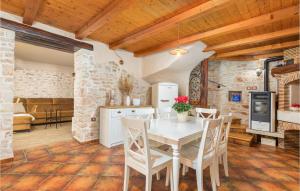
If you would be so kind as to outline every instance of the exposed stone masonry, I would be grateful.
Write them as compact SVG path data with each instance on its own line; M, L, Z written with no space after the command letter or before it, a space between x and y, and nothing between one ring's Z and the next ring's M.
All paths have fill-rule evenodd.
M118 89L118 81L120 76L129 74L125 70L121 69L119 65L115 62L101 63L96 63L93 52L86 50L79 50L74 54L75 66L74 97L74 115L72 123L72 131L73 135L78 141L83 142L98 139L99 125L99 106L104 106L107 102L107 94L113 89L116 95L115 97L116 105L120 105L122 102L122 96ZM132 93L132 97L140 97L142 105L148 103L149 98L148 94L149 84L141 80L134 79L134 88ZM92 117L97 120L92 121Z
M290 104L289 98L290 100L289 86L291 83L296 81L300 79L300 74L299 70L294 72L286 73L274 76L277 78L278 82L278 110L284 111L289 110ZM278 146L282 148L293 147L297 147L295 148L299 149L299 136L300 124L293 123L285 121L278 121L278 125L277 128L278 132L279 132L285 135L285 139L278 139ZM299 47L294 48L290 49L284 51L284 60L293 59L295 64L299 63Z
M284 121L278 121L278 132L283 133L285 132L283 131L292 130L300 130L300 124L292 123Z
M13 158L12 136L13 130L12 124L13 118L13 107L14 85L13 77L14 69L14 58L15 36L15 32L1 28L0 29L0 160L4 159Z
M280 139L279 140L279 146L282 148L289 149L293 148L291 149L297 149L295 150L299 151L300 145L300 131L298 130L288 130L284 132L285 137L284 140Z
M97 136L96 122L91 122L91 117L95 116L97 108L97 98L95 95L98 93L93 88L94 84L94 80L97 81L93 75L93 71L95 67L95 62L94 57L91 51L84 50L80 50L73 54L75 63L74 68L75 73L74 90L74 116L72 122L72 134L78 141L83 142L87 140L91 140L96 138Z
M281 110L285 110L289 108L289 93L288 84L292 82L300 79L300 73L299 71L295 71L295 72L288 73L281 75L277 75L276 78L277 78L279 83L278 90L279 95L278 96L278 101L279 101L278 105L278 109Z
M234 117L242 119L242 124L248 124L249 114L249 91L252 91L247 89L247 87L256 86L257 90L254 91L263 91L263 73L258 77L256 74L257 62L253 61L221 61L217 62L209 62L209 80L211 80L222 84L226 86L226 87L217 88L217 85L209 82L208 87L209 90L208 95L208 106L216 106L221 113L225 113L232 112ZM228 101L228 91L242 91L242 98L241 102L232 102ZM270 91L276 91L277 83L276 79L270 75L269 80L269 87ZM270 64L270 71L278 62L274 62Z
M284 60L294 59L294 63L298 63L299 65L300 61L300 47L294 47L296 48L292 48L290 49L284 50Z
M60 71L62 72L54 71L47 71L40 69L41 70L16 69L14 77L15 89L15 97L30 98L73 98L73 94L74 90L73 85L73 80L72 73L68 72Z

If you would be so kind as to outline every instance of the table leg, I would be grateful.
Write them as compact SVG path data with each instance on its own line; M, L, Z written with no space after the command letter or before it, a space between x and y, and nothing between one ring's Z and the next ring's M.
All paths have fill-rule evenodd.
M45 129L47 128L48 120L48 111L46 110L45 112L46 116L46 120Z
M173 179L174 187L174 191L178 191L179 187L179 179L180 163L180 154L178 145L174 145L172 146L173 152Z

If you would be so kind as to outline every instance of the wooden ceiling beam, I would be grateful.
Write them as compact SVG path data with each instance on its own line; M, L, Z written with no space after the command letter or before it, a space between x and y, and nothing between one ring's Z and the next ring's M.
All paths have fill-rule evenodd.
M10 30L15 31L16 36L16 40L17 40L44 47L72 53L77 51L81 48L93 51L93 45L83 42L82 42L69 38L56 34L36 28L26 25L9 20L2 18L0 18L0 23L1 23L0 27L6 29Z
M101 12L90 20L83 26L77 31L75 35L77 39L82 39L88 36L106 24L116 15L123 9L130 5L131 1L129 0L114 0L108 4Z
M260 35L252 36L250 37L237 40L228 42L221 44L205 48L204 52L208 51L224 49L232 47L250 44L262 42L266 41L290 36L297 35L299 34L299 27L293 27L295 28L291 28L278 31L264 34Z
M215 56L212 56L208 58L210 62L211 61L225 61L223 60L232 61L247 61L258 60L253 56L240 56L228 57L224 58Z
M300 71L300 64L296 63L295 63L293 64L292 64L280 67L276 67L271 70L271 74L274 78L275 75L284 74L297 71Z
M249 29L255 27L272 23L277 21L282 20L296 16L299 14L299 5L295 5L284 9L279 10L266 14L259 16L246 20L235 23L222 27L208 31L199 33L185 37L179 40L180 41L176 40L165 43L158 46L151 47L143 50L137 51L134 53L136 57L143 56L144 56L158 52L168 49L173 48L179 45L183 45L191 43L202 39L211 37L219 35L223 35L242 30Z
M114 42L113 42L109 45L111 49L115 49L124 47L125 45L134 43L150 36L151 35L156 34L169 28L182 21L192 17L216 8L220 7L225 4L230 2L230 0L210 0L208 1L200 4L182 12L174 16L167 16L168 19L161 19L161 18L153 24L142 29L132 34L130 34Z
M40 8L43 2L43 0L26 0L25 3L25 9L23 17L23 23L31 26L33 23L37 15L38 11Z
M254 58L257 59L263 59L270 58L278 56L283 56L284 55L282 51L280 52L271 53L267 54L255 55Z
M262 51L276 50L281 49L289 48L299 46L300 40L295 40L297 41L292 41L281 43L280 43L269 45L257 47L246 49L245 49L234 51L223 53L217 54L217 57L230 57L234 56L243 55L251 54Z

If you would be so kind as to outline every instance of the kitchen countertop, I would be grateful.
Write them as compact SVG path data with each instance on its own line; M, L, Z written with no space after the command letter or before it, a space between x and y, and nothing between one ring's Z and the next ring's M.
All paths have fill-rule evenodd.
M145 107L149 108L149 107L153 108L153 106L151 105L142 105L138 106L130 105L131 106L119 105L111 106L107 105L109 106L100 106L100 108L113 109L119 109L134 108L147 108Z

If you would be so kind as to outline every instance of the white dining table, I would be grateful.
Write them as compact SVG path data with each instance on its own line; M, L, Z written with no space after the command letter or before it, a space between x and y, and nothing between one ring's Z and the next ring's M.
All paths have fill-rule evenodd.
M176 119L155 119L151 120L150 127L148 130L148 139L156 141L160 143L166 144L172 146L173 160L173 175L174 191L178 191L179 187L180 156L180 152L181 146L199 138L200 138L203 130L202 123L194 118L189 118L189 120L185 122L180 122Z

